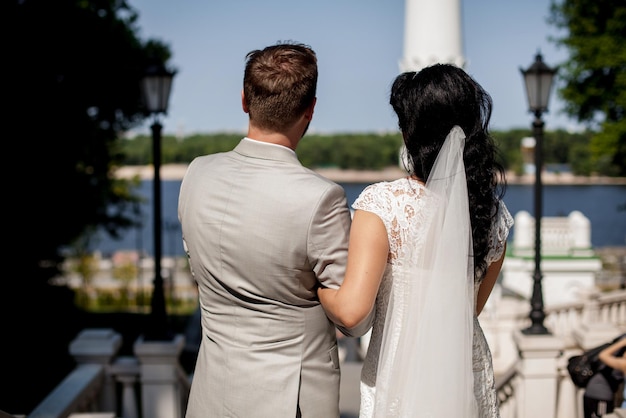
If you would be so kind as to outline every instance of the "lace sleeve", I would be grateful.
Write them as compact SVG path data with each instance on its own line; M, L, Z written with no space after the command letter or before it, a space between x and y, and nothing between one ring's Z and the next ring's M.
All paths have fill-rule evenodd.
M366 187L357 198L352 205L352 208L356 210L362 210L370 212L380 217L388 231L390 223L394 216L394 211L391 210L392 204L392 196L390 196L388 190L385 186L385 182L371 184Z
M366 187L353 204L351 208L370 212L378 216L382 221L387 231L389 242L389 252L388 261L393 264L402 260L415 248L421 239L421 235L412 234L410 230L418 228L425 215L424 206L427 200L422 198L423 188L416 180L412 182L405 178L390 182L379 182Z
M511 228L514 222L512 217L503 201L500 201L499 204L497 214L491 229L490 238L489 251L486 260L488 264L490 264L501 257Z

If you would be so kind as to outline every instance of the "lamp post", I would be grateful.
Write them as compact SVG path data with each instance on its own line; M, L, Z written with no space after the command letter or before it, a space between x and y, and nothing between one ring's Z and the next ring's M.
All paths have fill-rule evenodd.
M528 335L535 335L550 334L543 324L545 317L542 288L541 251L542 186L541 176L543 165L543 157L542 153L544 122L541 117L543 112L547 112L551 88L556 69L552 69L543 62L541 54L537 53L533 64L526 70L520 69L524 79L529 109L535 116L533 123L533 135L535 139L534 159L535 163L534 205L535 225L535 265L533 279L533 290L531 300L531 310L529 316L532 322L530 326L521 332Z
M159 115L167 113L167 109L173 78L175 71L169 71L163 66L149 66L142 80L141 86L145 105L148 112L153 115L153 122L151 126L153 144L153 164L154 168L153 185L153 199L154 269L153 292L151 300L151 309L148 327L145 337L148 340L165 340L170 339L167 321L167 317L163 279L161 272L162 242L161 187L160 175L161 153L161 138L162 126L159 120Z

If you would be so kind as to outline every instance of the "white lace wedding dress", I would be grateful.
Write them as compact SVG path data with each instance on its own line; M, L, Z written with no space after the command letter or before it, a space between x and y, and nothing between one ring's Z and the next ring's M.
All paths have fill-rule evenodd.
M427 246L425 226L429 206L432 196L422 183L408 177L391 182L382 182L368 186L355 201L352 207L374 213L382 219L388 232L390 249L387 264L375 305L376 315L371 334L368 351L363 364L360 387L361 393L360 418L374 417L376 393L377 372L384 327L387 308L392 292L399 301L405 293L408 286L420 286L420 283L413 283L420 278L407 273L410 269L406 261L420 256L421 249ZM491 353L477 318L474 315L472 355L474 390L479 417L492 418L499 417ZM508 233L513 223L513 219L502 201L495 222L492 226L488 262L499 259L503 252ZM391 345L395 344L402 330L401 325L394 319L391 332ZM439 417L438 412L423 412L410 415ZM428 362L430 358L424 358L426 353L415 353L417 361ZM440 398L444 403L446 387L434 389L445 393ZM480 280L474 284L474 299L476 294ZM438 300L438 304L445 304L447 300ZM396 415L406 418L406 412ZM424 376L420 379L430 380L430 376ZM408 301L413 304L421 301ZM390 379L394 379L392 371Z

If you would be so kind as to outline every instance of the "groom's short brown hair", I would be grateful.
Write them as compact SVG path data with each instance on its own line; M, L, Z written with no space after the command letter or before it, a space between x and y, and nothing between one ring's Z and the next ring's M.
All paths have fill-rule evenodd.
M246 61L243 84L244 98L251 119L258 127L275 131L282 131L291 126L305 111L315 99L318 74L316 53L307 45L300 43L282 42L259 50L253 50L246 55Z

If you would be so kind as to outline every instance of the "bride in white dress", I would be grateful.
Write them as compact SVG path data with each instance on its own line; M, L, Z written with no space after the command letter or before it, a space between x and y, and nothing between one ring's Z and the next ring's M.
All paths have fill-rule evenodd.
M498 418L499 414L491 354L478 319L500 272L506 248L506 242L513 220L501 199L504 192L504 171L496 160L497 150L488 132L492 103L489 94L462 69L449 64L438 64L416 72L402 73L393 83L390 102L398 118L406 149L405 159L409 176L392 182L381 182L368 186L353 204L354 212L345 282L339 290L320 289L318 293L329 317L338 324L354 327L374 309L375 317L361 378L361 417L427 417Z

